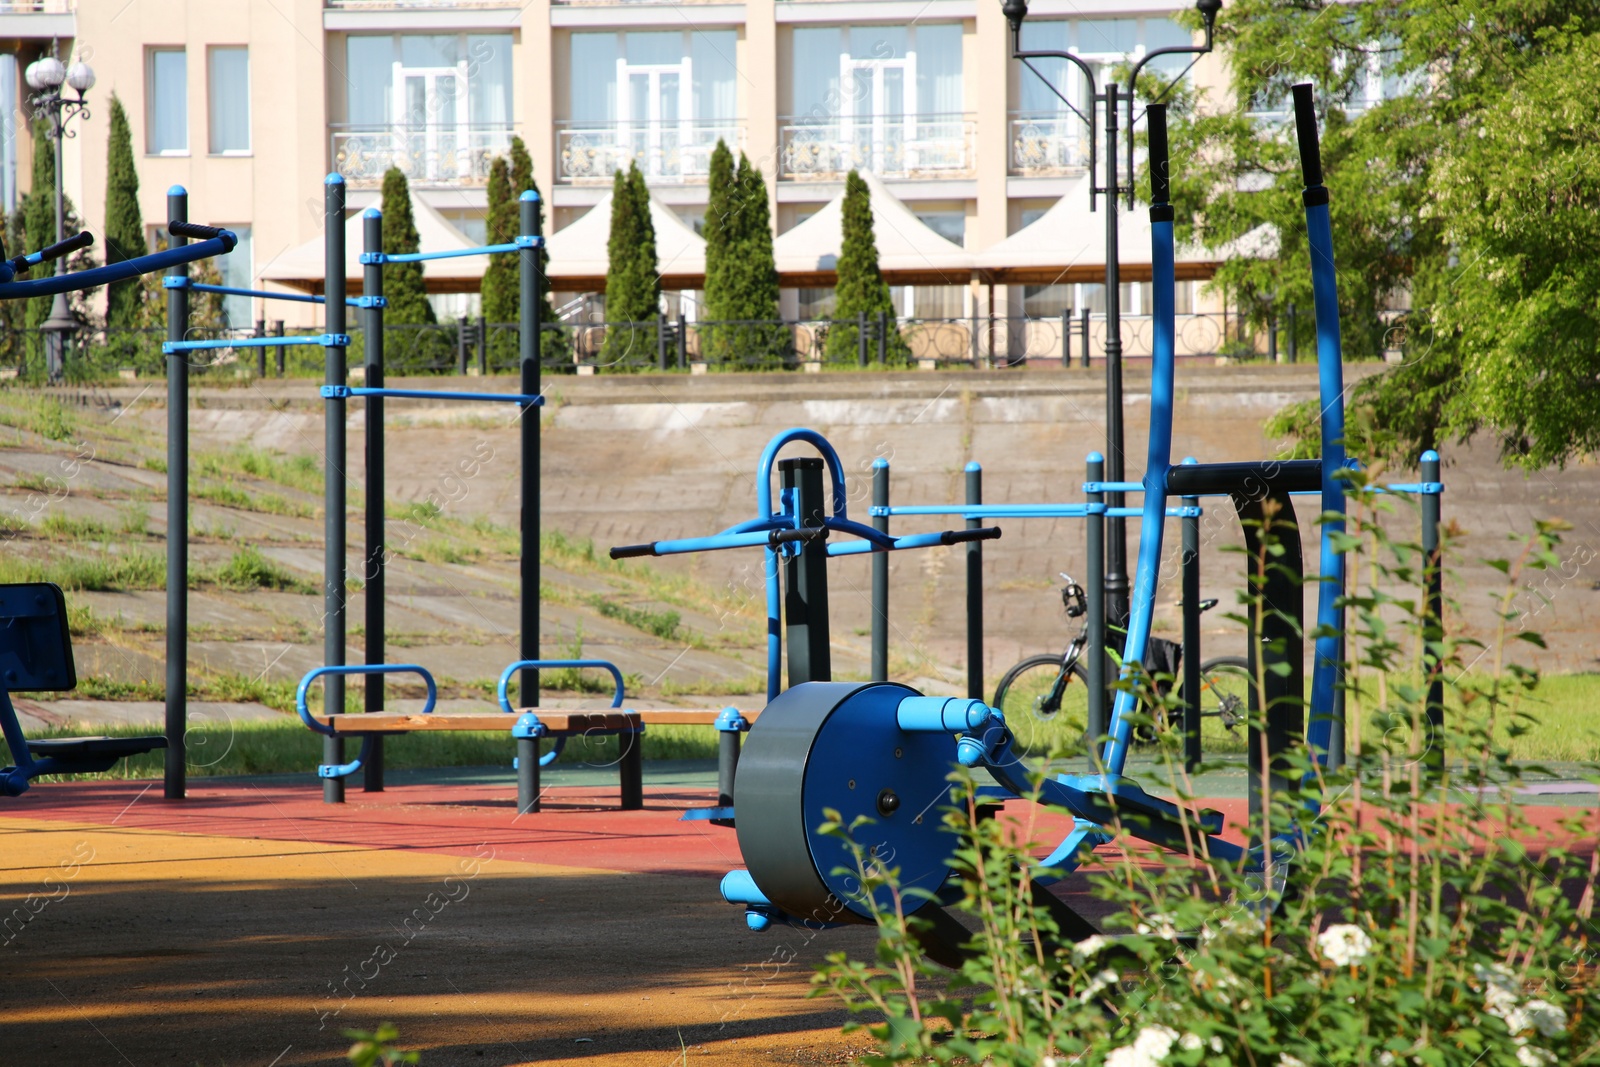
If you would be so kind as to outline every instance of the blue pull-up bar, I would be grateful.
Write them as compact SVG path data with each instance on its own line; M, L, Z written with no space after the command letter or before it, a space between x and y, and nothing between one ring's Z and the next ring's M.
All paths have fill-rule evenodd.
M320 396L325 399L345 399L359 397L459 400L466 401L518 403L527 406L543 406L545 398L541 395L416 390L334 385L323 385L320 389Z
M197 243L172 248L97 268L27 281L8 281L0 284L0 300L47 296L93 288L164 269L231 252L238 242L234 232L222 230L217 236Z
M349 335L340 333L289 337L271 337L172 342L164 342L162 348L163 354L172 354L190 351L235 348L273 347L282 345L329 346L347 347L351 340Z
M325 304L326 296L316 295L280 293L195 282L186 276L180 275L163 276L162 282L165 289L181 289L225 295L245 296L304 303ZM381 296L346 297L345 302L347 306L365 309L387 307L386 297Z
M474 248L431 252L403 253L362 252L359 262L363 265L379 265L389 263L409 263L472 256L516 252L522 249L543 247L544 239L538 236L520 235L513 242L475 247Z

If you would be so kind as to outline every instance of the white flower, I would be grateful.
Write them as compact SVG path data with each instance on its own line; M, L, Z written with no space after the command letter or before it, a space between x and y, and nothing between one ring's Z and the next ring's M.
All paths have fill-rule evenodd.
M1517 1061L1524 1067L1553 1067L1557 1062L1557 1057L1549 1050L1527 1045L1523 1045L1517 1049Z
M1527 1002L1523 1009L1531 1025L1543 1037L1555 1037L1565 1032L1568 1022L1567 1013L1561 1008L1539 998Z
M1142 935L1154 935L1167 940L1176 939L1177 933L1170 917L1159 913L1150 915L1148 923L1141 923L1136 926L1136 933Z
M1136 1037L1133 1045L1116 1049L1109 1053L1104 1061L1104 1067L1156 1067L1167 1054L1179 1036L1176 1031L1164 1026L1157 1025L1141 1030Z
M1390 1052L1386 1050L1379 1054L1377 1062L1380 1067L1391 1067L1395 1062L1395 1056Z
M1220 1054L1224 1051L1224 1045L1220 1037L1214 1036L1209 1041L1209 1046L1212 1052Z
M1120 976L1114 971L1110 969L1104 969L1094 975L1090 983L1080 994L1079 998L1081 1002L1086 1004L1095 999L1102 992L1116 983Z
M1184 1035L1179 1039L1179 1044L1182 1049L1188 1051L1192 1051L1200 1049L1204 1043L1198 1035L1189 1033Z
M1074 963L1080 965L1098 954L1113 943L1110 939L1102 935L1096 934L1076 943L1073 947L1072 954Z
M1359 927L1351 924L1334 924L1317 936L1317 945L1320 953L1337 967L1354 966L1367 958L1371 951L1373 943L1368 934Z
M1485 987L1486 999L1491 992L1515 995L1521 992L1521 984L1514 974L1506 965L1497 963L1486 967L1480 964L1474 964L1474 975Z
M1298 1058L1288 1054L1282 1054L1279 1059L1279 1063L1278 1067L1307 1067L1306 1063Z

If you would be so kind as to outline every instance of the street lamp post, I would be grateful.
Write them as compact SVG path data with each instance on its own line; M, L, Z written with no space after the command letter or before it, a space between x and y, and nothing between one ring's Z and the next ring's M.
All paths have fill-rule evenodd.
M1222 7L1222 0L1197 0L1196 8L1204 20L1205 42L1202 46L1174 46L1149 51L1132 67L1126 91L1127 185L1120 184L1118 170L1119 108L1123 98L1122 88L1109 78L1103 92L1097 91L1094 70L1079 56L1070 52L1050 50L1023 50L1019 36L1029 7L1025 0L1001 0L1013 37L1012 58L1021 61L1087 126L1089 142L1090 208L1093 212L1097 193L1107 196L1105 269L1106 331L1106 481L1119 482L1125 479L1122 404L1122 350L1120 334L1120 282L1118 258L1118 197L1125 194L1130 208L1134 205L1133 156L1134 99L1139 71L1152 60L1164 55L1187 54L1197 57L1152 102L1160 101L1201 56L1212 51L1215 18ZM1107 521L1105 593L1107 626L1125 628L1128 616L1130 584L1127 569L1126 522L1118 516ZM1092 102L1086 115L1030 61L1045 58L1065 60L1077 66L1088 82ZM1096 150L1095 104L1105 104L1105 185L1095 186ZM1117 508L1125 506L1124 493L1108 493L1106 505Z
M53 44L52 54L41 58L29 66L25 73L27 84L37 92L29 99L35 114L43 112L50 120L55 156L55 243L64 241L63 138L76 135L65 126L74 117L87 118L89 114L84 95L95 84L95 74L88 64L80 61L67 68L55 57ZM41 324L45 345L47 378L54 383L63 377L66 336L76 329L77 324L71 315L65 294L59 293L54 296L49 317ZM55 260L55 273L63 274L67 270L66 256ZM62 92L63 83L76 91L77 99L67 99Z

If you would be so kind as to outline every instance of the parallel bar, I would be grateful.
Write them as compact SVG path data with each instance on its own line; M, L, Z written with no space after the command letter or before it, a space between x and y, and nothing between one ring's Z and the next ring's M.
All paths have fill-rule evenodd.
M541 395L418 390L324 385L321 389L321 395L326 398L383 397L414 399L455 400L459 401L516 403L526 406L543 406L545 400Z
M342 397L325 397L325 525L324 666L345 666L346 600L346 407ZM330 174L325 181L325 291L327 296L325 328L329 336L345 334L345 183L339 174ZM347 379L346 351L342 344L326 344L325 349L325 384L343 386ZM345 689L343 674L329 674L325 683L324 713L343 713ZM323 740L323 765L345 764L343 739L330 735ZM345 792L342 777L324 778L324 803L343 803Z
M881 509L874 505L868 513L875 518L879 516L960 516L966 518L1028 518L1083 517L1093 514L1105 514L1105 505L1065 504L1011 505L992 504L975 508L969 505L894 506Z
M168 742L164 758L164 797L173 800L186 796L186 748L188 512L188 363L180 352L168 352L167 357L168 389L167 519L167 601L165 729ZM182 340L188 320L188 296L183 290L171 290L167 297L167 329L169 342ZM187 220L187 193L182 186L172 186L167 193L168 220ZM175 249L187 244L185 237L171 237Z
M489 245L466 249L398 254L381 253L380 263L405 263L515 252L519 252L526 247L535 247L516 242L512 243ZM364 253L360 259L365 266L369 257Z
M372 396L367 400L365 446L365 556L364 593L365 615L365 662L371 666L386 662L385 487L384 411L382 396ZM383 270L380 263L363 266L363 297L379 297L369 301L363 315L365 342L365 383L380 390L384 381L384 351ZM383 738L374 737L363 765L363 791L376 792L384 790L384 757ZM363 245L367 253L382 250L382 213L374 207L363 212ZM374 672L365 676L365 712L381 712L384 706L384 674Z
M325 304L325 296L318 295L281 293L196 282L184 276L163 277L163 288L185 288L192 291L252 297L304 303ZM361 297L346 297L346 306L365 309L370 306L369 297L375 294L365 294Z
M193 351L233 348L277 347L289 345L298 345L346 348L350 342L350 337L342 332L330 332L318 335L287 337L222 339L199 341L169 341L163 343L163 354L169 354ZM342 304L339 309L342 320L344 308Z
M983 596L982 541L974 540L966 545L966 562L967 696L974 700L982 700L984 695L983 682ZM965 468L966 501L969 507L981 506L982 501L982 465L970 461ZM974 517L967 520L967 528L972 531L980 527L982 519Z
M872 563L871 679L875 681L886 681L888 672L889 561L886 553L874 553ZM873 528L887 536L889 524L890 467L887 459L878 456L873 463Z

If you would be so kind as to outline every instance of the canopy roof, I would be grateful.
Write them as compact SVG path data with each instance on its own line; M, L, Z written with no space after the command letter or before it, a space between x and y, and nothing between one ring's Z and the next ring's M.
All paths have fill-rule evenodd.
M552 289L563 291L604 291L606 281L612 200L609 193L588 212L548 238L547 245L550 259L548 273ZM649 206L651 220L655 230L658 267L664 289L698 289L703 287L706 266L705 241L671 209L657 200L652 193Z
M927 226L871 172L861 173L868 187L881 273L890 284L967 285L975 257ZM843 244L842 209L844 196L842 192L815 214L775 240L774 252L782 286L825 287L835 284L837 260Z
M977 256L977 266L987 281L999 284L1044 284L1104 281L1106 215L1109 205L1104 197L1097 198L1096 211L1089 212L1089 178L1083 176L1040 218ZM1180 279L1210 278L1219 264L1236 256L1275 256L1275 236L1258 230L1215 251L1196 246L1179 246L1176 256L1176 276ZM1147 281L1151 279L1151 228L1147 205L1140 203L1132 210L1122 209L1119 219L1118 245L1120 270L1124 281Z
M260 271L259 279L315 294L322 294L325 283L325 240L319 236L276 257ZM427 291L431 293L478 292L487 260L480 256L465 256L422 263ZM420 238L419 251L427 253L468 249L478 247L434 209L419 199L412 199L412 214ZM345 223L346 290L353 295L362 291L363 212L355 212Z

